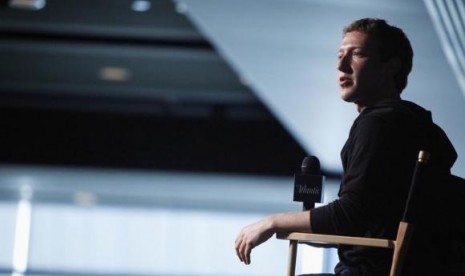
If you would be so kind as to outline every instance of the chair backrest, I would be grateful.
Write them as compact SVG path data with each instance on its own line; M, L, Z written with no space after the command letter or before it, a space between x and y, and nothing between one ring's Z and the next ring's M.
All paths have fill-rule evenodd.
M453 175L448 172L438 170L433 164L430 166L425 163L419 165L415 170L415 174L412 183L411 190L419 189L410 193L403 219L403 221L413 222L415 228L413 232L411 244L406 260L409 264L408 272L412 273L412 269L416 273L435 273L451 275L449 267L456 266L457 263L465 263L465 179ZM465 270L462 269L459 275L465 275ZM413 181L421 182L420 186L413 183ZM424 271L418 271L419 268L424 269ZM419 167L420 172L416 172Z

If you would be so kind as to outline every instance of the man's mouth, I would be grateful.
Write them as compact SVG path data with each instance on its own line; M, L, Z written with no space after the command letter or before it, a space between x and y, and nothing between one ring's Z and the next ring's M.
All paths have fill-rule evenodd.
M353 80L351 78L347 77L343 77L345 76L339 78L339 85L344 88L345 87L351 86L353 84Z

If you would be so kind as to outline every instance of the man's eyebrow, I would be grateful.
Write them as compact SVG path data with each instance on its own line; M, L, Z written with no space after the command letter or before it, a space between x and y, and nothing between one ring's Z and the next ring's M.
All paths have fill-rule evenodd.
M342 53L348 50L350 50L351 47L342 47L338 49L338 53Z
M348 46L350 45L343 47L345 46L343 46L339 48L338 52L341 52L349 50L361 49L364 47L358 46Z

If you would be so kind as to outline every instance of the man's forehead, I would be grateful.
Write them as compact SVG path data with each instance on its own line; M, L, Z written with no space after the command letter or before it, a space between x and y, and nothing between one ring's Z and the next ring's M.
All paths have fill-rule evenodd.
M374 42L373 39L371 39L369 35L365 33L357 31L353 31L345 34L342 40L342 41L341 45L339 49L342 50L353 48L368 48L372 47Z

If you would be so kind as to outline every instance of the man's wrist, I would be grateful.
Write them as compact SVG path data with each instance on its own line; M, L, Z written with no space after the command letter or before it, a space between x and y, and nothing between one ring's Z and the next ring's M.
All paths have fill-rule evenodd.
M265 221L265 226L267 231L271 231L275 232L279 230L278 228L278 224L277 219L278 214L273 214L275 215L268 216Z

